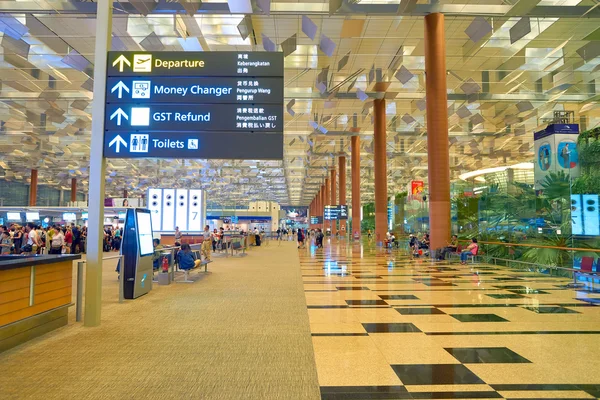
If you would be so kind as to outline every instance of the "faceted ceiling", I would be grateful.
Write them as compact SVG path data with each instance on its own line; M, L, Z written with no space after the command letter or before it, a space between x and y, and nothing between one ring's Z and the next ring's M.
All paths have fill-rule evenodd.
M119 196L125 188L131 197L145 192L148 186L206 188L212 201L222 204L246 204L250 200L274 200L282 204L308 205L341 154L349 154L350 136L359 135L361 143L361 201L373 200L373 99L386 97L388 186L390 194L403 190L411 179L427 180L427 131L425 99L423 16L433 11L446 14L448 111L451 179L470 171L525 162L533 160L533 133L551 120L554 111L574 111L576 120L587 129L600 125L600 5L599 1L555 0L449 0L284 1L256 0L154 2L137 0L114 2L112 50L140 51L254 51L275 50L285 52L285 136L284 161L180 160L154 159L108 160L106 194ZM0 1L0 176L12 181L28 181L31 168L38 168L40 182L69 189L71 177L77 178L79 188L87 189L89 162L90 147L96 4L92 2ZM348 186L348 203L352 195Z

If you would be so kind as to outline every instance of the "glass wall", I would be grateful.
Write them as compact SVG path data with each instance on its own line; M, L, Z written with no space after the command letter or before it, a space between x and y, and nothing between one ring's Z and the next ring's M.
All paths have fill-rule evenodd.
M21 206L28 205L29 201L29 185L24 183L8 181L4 180L0 180L0 205L5 206Z

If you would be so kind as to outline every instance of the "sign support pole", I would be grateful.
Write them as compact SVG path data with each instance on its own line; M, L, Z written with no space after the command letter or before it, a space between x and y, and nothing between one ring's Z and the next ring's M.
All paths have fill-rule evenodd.
M103 154L104 142L105 96L106 91L107 57L111 45L112 25L112 0L97 0L97 7L95 55L92 114L92 126L90 160L88 219L89 228L88 233L86 279L85 286L85 303L84 326L91 327L100 326L101 317L102 268L103 246L102 248L103 234L102 230L104 217L105 177L106 161Z

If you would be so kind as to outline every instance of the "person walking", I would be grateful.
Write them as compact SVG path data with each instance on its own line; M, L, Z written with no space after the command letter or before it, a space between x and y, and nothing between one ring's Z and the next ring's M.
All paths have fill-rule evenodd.
M62 251L65 245L65 240L64 236L60 230L55 227L51 227L52 234L52 238L50 241L50 249L49 254L53 254L58 255L62 254Z
M3 230L0 236L0 254L4 255L8 255L11 253L11 249L13 245L12 241L10 237L10 232L7 230Z
M176 227L175 229L174 238L175 242L175 246L181 246L182 243L181 243L183 235L181 231L180 232L179 227Z
M68 254L70 253L72 248L73 238L72 232L70 227L68 227L63 230L64 231L65 241L66 250L66 254Z
M298 249L305 248L305 236L303 231L300 227L297 232L298 248Z
M18 226L14 227L13 226L14 232L13 238L14 248L14 253L16 254L20 254L23 241L24 231L23 227Z
M71 227L72 237L71 254L78 254L79 252L79 246L81 238L81 233L78 227L74 224L73 223Z
M204 257L205 261L210 262L210 256L212 244L212 234L211 234L209 225L206 225L203 232L203 239L201 249L202 254Z

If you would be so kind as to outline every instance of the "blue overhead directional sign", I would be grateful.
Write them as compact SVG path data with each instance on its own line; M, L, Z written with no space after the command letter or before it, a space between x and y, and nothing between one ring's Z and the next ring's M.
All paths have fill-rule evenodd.
M266 133L204 132L188 132L184 133L162 132L138 133L110 132L105 135L104 156L110 158L169 158L206 159L210 158L223 159L281 159L283 155L283 136L279 133Z
M283 77L283 53L277 52L108 52L107 76L211 76L234 77L242 76L253 77Z
M112 158L148 157L173 158L273 159L283 159L283 53L247 52L109 52L106 94L104 156Z
M185 104L166 104L136 105L110 104L106 106L105 129L112 131L212 131L241 131L282 132L283 107L277 105L259 105L261 106L226 104L191 105Z
M107 78L107 103L176 103L221 104L225 103L236 104L242 103L249 104L281 104L283 96L283 83L281 78L245 78L217 77L213 78L199 77L164 77L144 78L120 77L120 78Z

